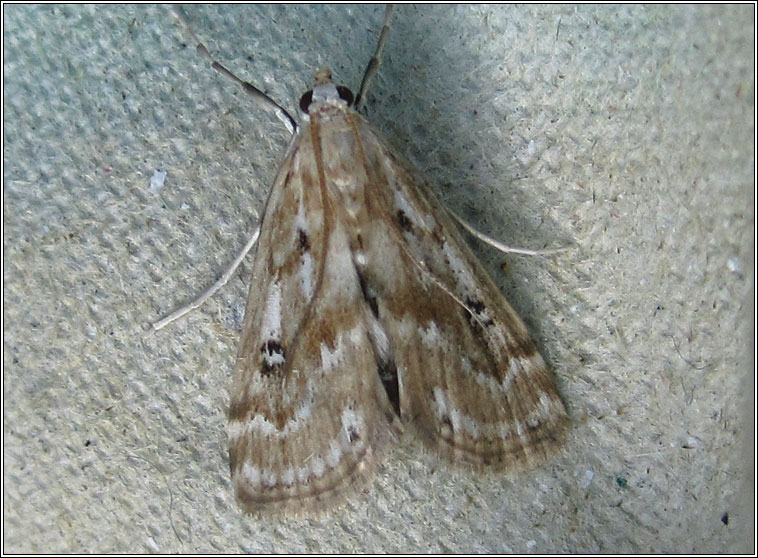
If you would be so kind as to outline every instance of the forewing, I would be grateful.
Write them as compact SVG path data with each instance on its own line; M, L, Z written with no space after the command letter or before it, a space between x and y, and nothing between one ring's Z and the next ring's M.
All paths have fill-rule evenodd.
M378 375L375 356L366 331L361 291L343 224L335 214L318 176L314 152L306 126L286 157L269 198L263 223L233 382L228 430L231 474L238 498L248 512L299 512L341 499L346 488L370 477L377 454L392 433L393 412Z
M400 414L404 421L414 423L427 439L453 458L477 464L516 466L538 463L556 447L568 420L553 380L523 324L468 247L446 210L434 197L409 165L395 156L366 121L356 118L371 186L367 199L370 226L364 234L366 265L359 268L365 298L373 304L375 321L387 337L384 368L396 371Z

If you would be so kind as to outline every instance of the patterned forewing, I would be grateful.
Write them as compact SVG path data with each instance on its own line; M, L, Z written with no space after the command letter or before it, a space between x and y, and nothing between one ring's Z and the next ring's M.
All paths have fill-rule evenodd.
M376 318L387 333L399 385L399 407L403 420L414 423L423 434L452 458L478 464L514 466L538 463L555 448L566 426L566 414L552 378L520 318L515 313L470 250L446 211L407 163L398 159L364 120L355 117L371 185L366 196L371 227L364 235L369 259L361 275L365 290L376 302Z
M299 512L341 499L346 489L370 477L376 456L389 435L389 406L376 371L376 362L361 313L362 294L352 263L345 227L326 198L307 125L285 159L267 203L234 377L228 429L231 473L238 499L249 512Z

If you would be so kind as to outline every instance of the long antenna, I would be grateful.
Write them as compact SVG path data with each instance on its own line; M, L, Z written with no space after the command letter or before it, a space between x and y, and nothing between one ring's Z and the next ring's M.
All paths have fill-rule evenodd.
M384 22L375 52L370 61L364 74L362 81L355 103L355 107L356 111L360 111L364 104L366 95L371 82L376 74L381 63L381 58L384 47L387 40L390 28L390 22L392 11L392 4L386 6Z

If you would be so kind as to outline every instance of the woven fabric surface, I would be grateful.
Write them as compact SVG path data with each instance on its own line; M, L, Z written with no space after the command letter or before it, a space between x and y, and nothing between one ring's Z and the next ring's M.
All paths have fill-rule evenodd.
M562 452L542 467L516 474L476 473L436 459L408 438L387 457L370 489L356 493L345 506L321 518L255 519L239 511L230 482L224 430L230 380L250 276L250 258L223 291L189 316L154 335L145 335L145 325L192 299L219 276L255 228L289 137L276 116L211 69L166 6L4 5L3 398L4 551L57 553L364 552L552 553L752 552L753 495L754 105L754 6L397 6L382 67L367 100L366 115L401 155L411 160L449 207L483 232L518 247L571 249L550 257L505 256L474 240L470 244L524 320L554 373L574 425ZM382 6L204 6L187 6L186 18L220 60L293 111L318 66L330 65L337 80L356 90L381 28Z

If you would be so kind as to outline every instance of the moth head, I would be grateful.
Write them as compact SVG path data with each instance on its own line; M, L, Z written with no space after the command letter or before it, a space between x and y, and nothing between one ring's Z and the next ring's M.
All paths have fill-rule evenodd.
M331 78L331 71L327 68L320 68L314 74L314 87L310 90L303 94L300 100L300 107L303 112L307 114L310 112L312 105L316 104L347 107L345 106L352 106L354 98L352 93L347 87L341 86L335 86Z

